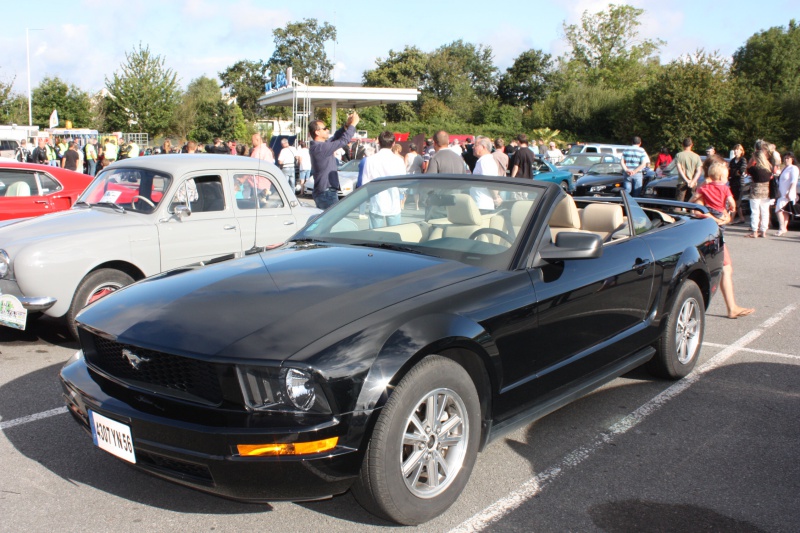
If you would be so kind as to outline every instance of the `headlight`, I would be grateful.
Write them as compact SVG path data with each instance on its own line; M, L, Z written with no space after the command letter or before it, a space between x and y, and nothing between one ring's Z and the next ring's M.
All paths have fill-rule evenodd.
M8 255L4 250L0 250L0 278L6 278L10 271L10 259Z
M237 373L247 408L256 411L285 412L295 412L299 411L320 414L327 414L331 412L329 404L320 386L316 382L311 372L293 368L280 368L245 366L237 366Z
M654 190L653 187L649 187L645 189L644 194L649 195L653 194Z
M606 185L601 185L599 186L594 186L590 187L589 191L592 193L601 192L605 191L607 187Z

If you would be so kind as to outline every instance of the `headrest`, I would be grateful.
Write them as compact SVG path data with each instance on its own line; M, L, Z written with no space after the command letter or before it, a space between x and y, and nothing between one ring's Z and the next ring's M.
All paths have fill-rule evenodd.
M549 222L550 227L568 228L575 229L581 229L581 223L580 216L572 196L565 196L558 204Z
M480 225L482 222L482 216L474 200L467 194L453 194L454 204L447 207L448 219L452 224L473 225Z
M583 212L582 229L595 232L611 232L619 228L623 222L623 211L621 205L615 204L595 203L591 203L584 208Z

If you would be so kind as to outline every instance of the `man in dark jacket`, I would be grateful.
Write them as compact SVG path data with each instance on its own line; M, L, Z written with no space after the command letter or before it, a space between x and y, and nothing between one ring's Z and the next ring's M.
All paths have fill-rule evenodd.
M332 138L329 130L322 121L314 120L309 125L309 135L312 139L309 148L312 170L314 178L314 189L312 196L318 208L325 209L338 202L338 192L340 188L338 173L338 165L336 159L333 155L336 151L347 146L355 132L355 128L361 118L355 112L349 115L344 126L335 132Z
M48 158L48 152L45 138L38 138L38 146L33 151L31 158L33 163L45 165L49 165Z

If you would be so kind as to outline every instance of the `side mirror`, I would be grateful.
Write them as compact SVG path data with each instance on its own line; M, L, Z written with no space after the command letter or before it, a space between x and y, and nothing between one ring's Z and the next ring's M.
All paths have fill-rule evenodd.
M190 216L192 212L190 206L181 204L175 206L174 210L174 214L178 217L179 220L183 220L185 218Z
M539 255L540 259L547 262L556 261L582 259L592 259L602 257L603 243L600 236L593 233L571 232L559 232L556 237L555 243L546 245L540 250Z

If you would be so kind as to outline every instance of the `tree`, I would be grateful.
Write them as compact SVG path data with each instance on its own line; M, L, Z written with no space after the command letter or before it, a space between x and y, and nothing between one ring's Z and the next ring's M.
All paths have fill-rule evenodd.
M563 23L565 36L572 49L569 59L581 65L586 69L591 83L603 83L612 87L627 87L642 83L641 68L650 60L664 43L662 40L640 39L638 27L642 24L639 20L644 11L628 5L618 5L610 4L606 12L590 13L584 10L580 25Z
M58 77L52 78L46 76L32 92L32 112L34 124L44 128L49 127L49 119L52 112L56 109L62 128L66 120L70 120L75 128L88 127L91 121L90 103L88 94L73 85L69 86Z
M407 46L401 52L389 51L388 57L384 60L380 58L376 59L377 68L363 72L364 85L370 87L416 88L421 90L427 67L428 55L413 46ZM407 102L386 106L388 120L396 122L415 119L418 110L415 104Z
M692 137L697 147L729 141L726 123L732 108L733 87L729 79L728 63L716 53L709 54L699 49L695 54L677 59L666 65L653 84L638 93L633 107L640 110L643 124L649 125L648 137L658 146L677 148L686 136Z
M793 18L786 29L782 27L774 27L751 36L744 45L734 53L732 71L735 76L746 80L748 84L756 86L767 93L795 92L800 91L800 28Z
M215 104L222 101L222 94L219 86L216 81L205 76L202 76L191 81L188 86L186 91L182 97L180 103L176 108L172 118L170 130L181 138L186 138L190 132L195 128L200 108L203 104Z
M535 102L544 100L552 84L552 75L553 63L550 55L538 50L531 49L524 52L515 59L512 66L506 69L506 73L502 75L498 84L498 95L505 104L530 108Z
M197 141L204 144L211 143L216 136L225 139L231 139L235 137L237 132L237 116L235 103L231 105L221 100L201 102L198 108L197 119L194 127L188 136L189 139Z
M267 78L267 65L261 61L255 61L242 60L229 67L225 71L218 73L223 88L227 90L230 95L235 98L238 105L241 109L246 120L252 121L261 116L262 112L257 100L263 95Z
M434 96L447 103L452 99L467 92L481 96L489 96L495 94L497 69L492 62L493 57L491 47L478 46L458 40L446 45L442 46L429 55L428 68L424 81L424 90L429 92Z
M110 81L107 77L105 83L110 95L106 100L106 127L116 130L146 132L155 136L168 131L173 112L178 103L180 93L177 81L177 75L170 69L165 67L165 58L151 53L149 47L142 47L141 42L138 47L126 55L126 60Z
M291 22L284 28L278 28L273 31L275 49L268 63L268 67L273 77L279 72L291 66L293 71L293 77L301 81L307 76L310 84L321 84L326 85L332 82L331 72L334 66L328 58L325 48L326 42L336 40L337 33L335 27L324 21L321 25L315 18L307 19L297 22Z

